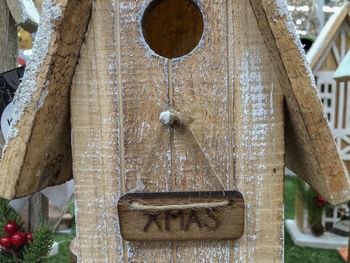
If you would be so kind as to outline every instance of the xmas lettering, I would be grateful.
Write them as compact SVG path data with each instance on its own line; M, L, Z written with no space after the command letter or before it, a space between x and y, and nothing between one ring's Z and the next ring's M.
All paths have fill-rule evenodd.
M186 210L172 210L153 212L148 212L144 214L147 219L143 229L144 232L148 232L151 227L156 227L160 232L165 231L169 232L174 231L185 231L197 229L198 230L206 229L211 230L215 230L219 228L220 222L216 214L219 210L212 208L205 209L201 209L195 210L196 209Z

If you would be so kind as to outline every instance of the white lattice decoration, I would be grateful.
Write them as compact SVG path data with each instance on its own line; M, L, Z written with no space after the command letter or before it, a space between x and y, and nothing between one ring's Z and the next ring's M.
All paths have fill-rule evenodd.
M333 79L334 71L325 71L318 69L324 64L323 59L329 54L326 51L323 57L318 64L314 73L315 75L320 98L324 106L325 112L327 115L330 126L333 131L334 138L339 152L343 160L350 161L350 87L349 83L340 82L337 86L337 82ZM334 57L336 65L339 66L348 51L347 38L350 38L350 28L348 24L343 24L339 29L328 50ZM335 44L338 39L339 45Z
M325 209L322 213L322 217L321 222L323 226L326 226L326 224L331 224L330 227L333 228L335 224L339 222L344 214L348 214L349 210L349 209L346 204L342 204L344 205L339 205L332 208L327 208L331 210L332 214L331 216L327 216Z
M317 73L316 77L317 81L317 86L319 93L320 98L324 106L325 113L327 114L327 117L331 128L334 129L335 125L335 121L336 105L337 101L336 100L336 83L334 79L332 77L334 73L333 71L322 71Z
M350 87L349 82L346 87L345 83L340 83L337 88L335 81L331 77L334 72L329 72L323 71L318 73L317 80L317 86L319 91L319 95L324 106L325 112L327 115L330 126L333 131L333 135L339 152L343 160L348 161L350 160Z

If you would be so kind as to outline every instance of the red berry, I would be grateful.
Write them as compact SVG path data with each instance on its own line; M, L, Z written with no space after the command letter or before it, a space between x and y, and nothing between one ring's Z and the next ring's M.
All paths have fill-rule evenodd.
M18 247L22 245L26 242L26 237L25 233L21 232L18 232L13 235L12 235L11 239L11 243L15 246Z
M11 238L7 236L3 236L5 237L1 237L0 240L0 247L1 247L6 250L7 249L9 249L12 245Z
M32 232L28 232L27 231L26 236L27 241L33 241L33 236Z
M18 230L19 226L18 225L15 221L9 221L3 228L3 230L7 233L11 235L15 234Z

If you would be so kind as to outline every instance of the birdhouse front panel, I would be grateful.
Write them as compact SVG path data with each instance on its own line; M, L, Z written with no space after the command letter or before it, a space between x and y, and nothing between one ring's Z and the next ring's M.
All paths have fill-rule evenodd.
M283 261L283 188L284 146L283 95L257 21L249 1L144 0L140 1L120 0L116 1L96 1L72 87L71 98L73 170L76 183L77 216L79 239L79 257L82 262L102 261L115 262L238 262ZM145 242L124 241L120 233L116 201L124 194L133 193L201 191L219 191L237 190L242 193L245 204L244 235L237 241L152 241L152 236ZM159 116L163 113L171 113L189 120L185 125L163 125ZM193 224L190 231L201 231L197 224Z

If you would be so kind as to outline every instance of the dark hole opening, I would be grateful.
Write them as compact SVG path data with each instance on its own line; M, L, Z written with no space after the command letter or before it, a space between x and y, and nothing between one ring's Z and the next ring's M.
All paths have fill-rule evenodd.
M200 10L196 3L192 0L154 0L147 8L142 19L142 29L145 40L152 50L163 57L172 58L180 57L192 51L198 44L203 33L203 18Z

